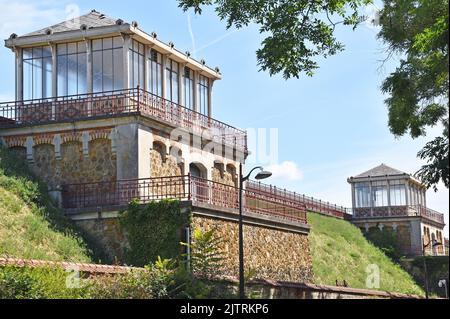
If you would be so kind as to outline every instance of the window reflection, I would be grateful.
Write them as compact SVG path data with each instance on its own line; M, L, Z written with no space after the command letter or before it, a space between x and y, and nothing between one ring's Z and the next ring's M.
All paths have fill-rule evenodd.
M92 41L92 46L93 50L92 54L93 74L93 92L99 92L123 89L123 42L121 37L115 37L113 38L107 38L95 40Z
M32 99L48 98L52 96L52 57L51 48L48 46L40 46L42 47L29 48L23 50L23 95L25 100Z

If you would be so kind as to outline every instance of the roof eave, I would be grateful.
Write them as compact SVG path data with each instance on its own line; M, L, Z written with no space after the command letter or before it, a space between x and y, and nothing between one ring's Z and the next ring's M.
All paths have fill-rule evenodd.
M64 42L70 40L80 40L88 38L93 38L111 35L118 35L123 33L137 36L137 38L146 44L155 45L160 52L166 54L170 54L176 61L185 63L189 67L212 79L217 80L221 80L221 73L192 58L163 42L153 37L141 30L126 23L121 25L105 26L84 30L75 30L59 32L48 35L40 35L22 36L15 38L10 38L5 40L5 47L12 49L16 47L26 47L42 45L50 43Z
M211 78L215 80L219 80L222 78L220 72L219 72L204 64L190 57L176 49L146 33L146 32L136 27L131 27L131 32L135 34L141 42L147 44L156 46L161 53L168 54L175 58L176 61L185 63L190 68L200 72L200 74L204 74Z

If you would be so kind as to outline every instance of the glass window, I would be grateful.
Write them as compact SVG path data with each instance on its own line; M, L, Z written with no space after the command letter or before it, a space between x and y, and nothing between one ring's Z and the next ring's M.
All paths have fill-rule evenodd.
M206 115L208 116L208 112L209 88L208 82L209 82L207 77L200 75L199 74L198 91L198 109L201 114Z
M390 205L393 206L402 206L406 205L406 189L404 184L392 184L394 185L390 185Z
M370 198L370 188L368 183L355 183L355 198L356 206L357 208L362 207L371 207Z
M157 51L152 49L149 57L150 63L150 71L148 75L148 90L152 93L161 97L162 93L162 55Z
M173 102L178 103L178 80L179 64L171 59L167 59L166 68L166 99L167 99Z
M121 37L114 37L112 38L106 38L97 40L93 40L92 44L93 50L92 60L93 74L93 92L103 92L123 89L123 41Z
M129 82L130 88L135 88L138 86L143 87L144 85L145 68L144 61L144 46L137 41L133 40L131 44L129 58L130 59L129 64Z
M35 99L48 98L52 96L52 54L51 49L48 45L43 47L39 47L24 49L22 58L23 60L23 81L24 99Z
M57 46L57 81L58 95L61 96L82 94L87 93L87 65L86 44L83 40L77 43L59 44Z
M372 187L372 195L373 203L374 207L379 207L388 206L387 182L373 182Z
M190 109L194 109L194 74L193 70L192 70L187 67L185 67L183 75L184 86L184 90L183 95L184 106Z

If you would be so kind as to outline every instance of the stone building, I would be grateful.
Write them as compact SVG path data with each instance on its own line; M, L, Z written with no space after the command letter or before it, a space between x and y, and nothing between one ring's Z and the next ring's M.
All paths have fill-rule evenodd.
M422 255L424 250L425 254L440 255L445 254L444 245L443 229L445 225L443 215L427 207L426 196L426 187L419 181L411 175L382 164L356 176L348 178L348 182L351 184L353 213L352 222L367 233L376 228L382 231L393 231L403 253L408 256Z
M116 222L117 212L135 197L143 203L164 198L177 198L193 212L193 226L205 229L216 227L228 243L222 248L229 254L227 274L237 275L237 190L239 165L243 165L248 152L246 132L213 118L212 85L222 78L218 68L212 68L175 48L174 44L161 42L154 32L149 34L140 29L137 22L128 23L120 19L113 19L95 10L78 18L20 36L13 34L4 43L15 55L15 75L16 101L0 103L0 142L29 162L30 168L48 184L50 193L69 216L98 239L111 256L119 258L127 239L120 231ZM293 197L282 197L276 188L264 189L254 182L245 189L245 251L248 265L258 271L258 277L299 281L308 281L312 276L305 206Z

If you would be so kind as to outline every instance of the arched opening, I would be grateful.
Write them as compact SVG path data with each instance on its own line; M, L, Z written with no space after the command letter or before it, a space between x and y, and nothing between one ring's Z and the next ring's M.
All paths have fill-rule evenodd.
M236 167L234 165L230 164L229 163L226 167L226 173L231 180L233 185L237 187L238 179L236 171Z
M206 167L199 163L190 163L189 167L189 171L191 176L191 188L190 192L192 197L192 200L202 202L209 202L209 187L207 179L206 181L207 175Z
M191 175L192 176L198 178L206 179L207 177L206 167L200 163L190 163L189 167L189 171Z

